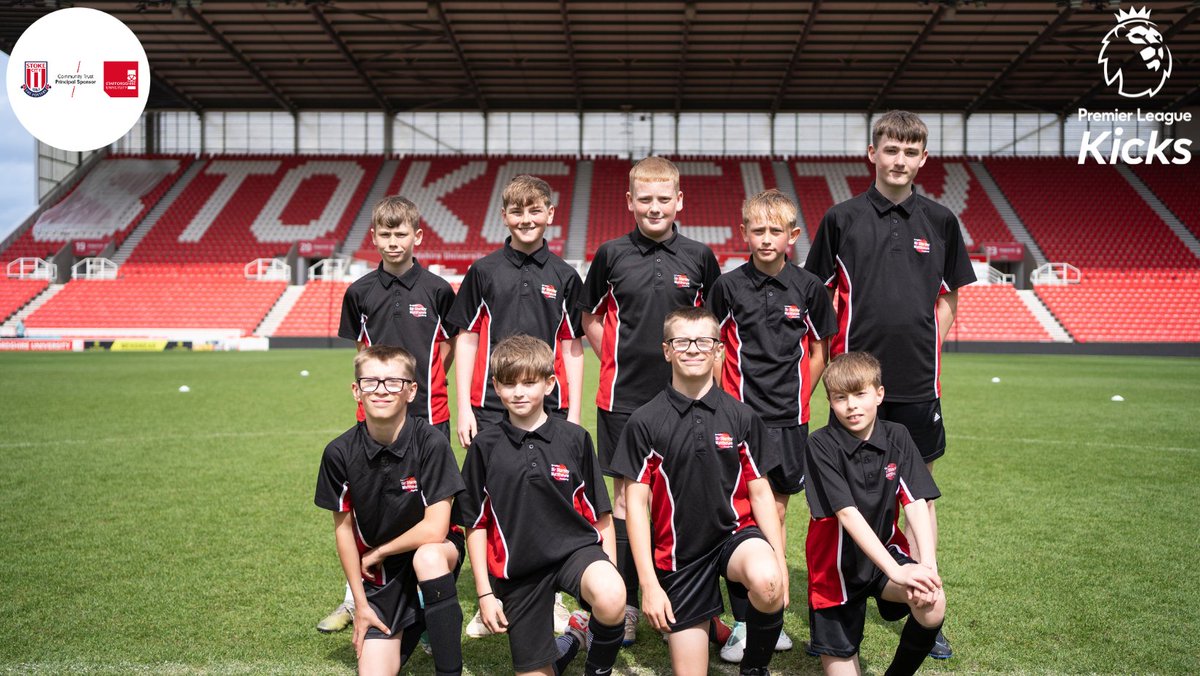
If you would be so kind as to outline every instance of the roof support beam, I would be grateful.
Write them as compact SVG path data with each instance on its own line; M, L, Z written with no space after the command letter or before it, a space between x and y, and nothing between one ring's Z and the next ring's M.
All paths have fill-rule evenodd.
M776 91L770 110L773 115L779 111L786 95L794 71L811 33L812 27L821 8L822 0L815 0L812 4L804 25L795 43L788 63Z
M150 71L152 86L156 86L161 89L168 95L181 103L194 112L199 113L203 111L203 107L196 101L173 84L173 83L160 73L151 68Z
M680 55L678 60L677 85L674 102L674 112L677 116L681 110L687 70L687 57L690 29L695 18L697 12L694 0L690 0L685 4L684 19L681 31Z
M1102 79L1091 87L1082 95L1063 108L1061 115L1068 118L1079 108L1085 107L1093 101L1096 96L1109 85ZM1170 40L1198 18L1200 18L1200 5L1193 3L1192 9L1163 34L1163 40L1165 44L1169 44ZM1135 57L1140 58L1134 53L1122 64L1122 68L1132 65Z
M1060 27L1067 23L1071 16L1075 13L1075 9L1068 6L1063 8L1055 18L1040 33L1035 40L1029 43L981 93L965 108L964 115L971 115L997 92L1001 89L1011 75L1031 56L1043 45L1055 37Z
M298 107L257 67L244 55L193 6L189 3L186 8L187 15L250 73L286 111L295 116L298 112Z
M480 110L484 112L488 111L488 106L463 50L456 37L447 15L440 1L431 0L429 7L431 15L439 21L444 35L451 47L467 80L470 92L474 97Z
M583 102L580 78L573 40L571 34L570 21L567 0L560 0L559 5L562 28L569 60L569 65L577 112L583 112Z
M321 6L317 4L310 4L309 8L311 13L329 38L358 74L379 105L382 110L389 118L394 111L386 97L380 90L358 60L350 51L348 47L338 34L326 16Z
M914 56L929 38L940 22L946 15L948 8L940 3L927 20L921 33L914 41L901 61L896 66L887 80L877 93L868 108L868 118L885 102L888 95L899 79L903 75Z

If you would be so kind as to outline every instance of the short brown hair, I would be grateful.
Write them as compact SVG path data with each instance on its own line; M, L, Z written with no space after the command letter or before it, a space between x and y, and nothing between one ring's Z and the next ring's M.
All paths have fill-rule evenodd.
M549 184L541 178L530 175L520 175L513 178L505 188L502 194L502 205L506 210L510 205L524 206L541 202L548 207L553 204L552 190Z
M823 378L827 394L848 394L860 391L865 387L877 388L882 385L881 363L872 355L866 352L847 352L835 357L824 371Z
M375 205L371 218L372 229L389 229L407 225L414 230L419 229L421 216L417 207L413 202L399 195L392 195L384 198Z
M545 380L554 375L554 355L549 345L540 339L526 334L515 334L504 339L493 349L489 364L492 377L501 384L512 384L529 377Z
M789 198L776 188L771 188L755 195L744 201L742 212L743 225L748 225L753 218L757 218L767 222L786 226L789 230L796 227L797 219L797 207Z
M892 110L879 117L873 127L872 137L874 146L878 147L883 138L888 137L903 143L920 143L923 149L926 145L928 137L928 128L918 115L907 111Z
M691 307L686 306L679 307L669 312L664 319L663 330L663 335L664 341L669 340L672 336L670 330L675 323L682 322L709 321L713 324L714 328L719 329L719 322L713 313L706 308L702 307Z
M667 159L659 156L649 156L634 164L629 173L629 189L632 194L635 181L648 182L660 182L671 181L678 192L680 181L680 172L674 163Z
M395 346L373 345L363 349L356 354L354 360L354 372L356 378L360 377L362 365L368 361L377 361L385 364L394 361L400 362L405 375L401 377L415 378L416 361L412 354L403 348Z

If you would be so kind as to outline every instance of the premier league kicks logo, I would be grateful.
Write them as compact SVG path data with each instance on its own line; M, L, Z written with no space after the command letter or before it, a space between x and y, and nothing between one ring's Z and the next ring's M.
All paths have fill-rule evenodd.
M51 88L48 82L48 61L25 61L25 74L24 83L21 88L28 96L36 98L45 95Z
M1104 67L1105 82L1110 85L1116 84L1120 95L1129 98L1151 97L1158 93L1171 74L1173 65L1171 53L1164 41L1163 35L1151 20L1149 8L1132 8L1127 12L1120 9L1116 15L1118 24L1105 35L1097 62Z

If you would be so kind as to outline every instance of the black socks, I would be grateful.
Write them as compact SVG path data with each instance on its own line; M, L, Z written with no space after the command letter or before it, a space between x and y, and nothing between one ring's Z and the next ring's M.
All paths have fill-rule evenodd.
M458 601L455 581L452 574L447 574L437 578L418 582L424 604L425 623L428 633L435 669L438 676L457 674L462 673L462 641L461 632L463 616L461 607Z
M765 613L750 605L747 610L746 622L747 626L746 646L741 664L741 674L754 673L758 670L765 669L769 663L783 625L784 612L782 606L778 611Z
M942 624L931 628L922 626L914 617L909 616L901 633L900 641L895 653L893 660L886 671L884 676L907 676L915 673L926 658L933 646Z

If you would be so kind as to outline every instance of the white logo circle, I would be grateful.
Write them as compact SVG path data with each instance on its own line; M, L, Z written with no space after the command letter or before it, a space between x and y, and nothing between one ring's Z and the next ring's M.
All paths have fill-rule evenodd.
M129 28L110 14L87 8L67 8L50 13L35 22L19 38L9 58L6 81L8 99L18 120L31 135L50 146L69 151L89 151L111 144L126 134L135 124L145 109L150 87L149 64L141 43Z

